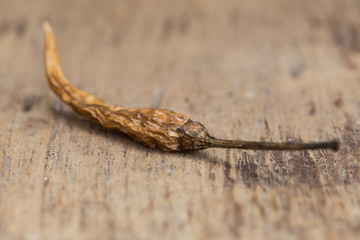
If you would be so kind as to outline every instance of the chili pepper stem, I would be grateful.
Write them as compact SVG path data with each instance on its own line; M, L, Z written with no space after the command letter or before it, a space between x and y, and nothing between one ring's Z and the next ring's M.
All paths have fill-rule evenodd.
M335 140L325 142L311 143L300 143L286 142L282 143L274 142L259 142L236 140L228 140L216 138L210 135L205 126L200 123L195 121L189 120L182 126L178 130L180 135L181 141L181 149L186 150L196 150L210 148L236 148L240 149L261 150L293 150L316 149L330 149L337 150L339 147L339 142Z
M229 140L219 139L211 137L211 138L207 140L212 147L217 148L237 148L241 149L262 150L292 150L315 149L327 149L338 150L339 146L339 142L335 140L326 142L308 143L297 143L287 142L283 143L277 142L255 142L236 140Z

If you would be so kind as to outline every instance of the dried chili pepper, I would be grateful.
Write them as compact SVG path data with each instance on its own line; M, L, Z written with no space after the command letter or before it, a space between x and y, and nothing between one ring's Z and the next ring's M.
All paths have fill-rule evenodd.
M50 24L45 21L43 28L45 43L45 59L46 73L49 84L54 93L63 101L69 105L79 114L107 128L119 130L129 136L136 141L142 143L151 148L158 148L165 151L176 151L199 150L209 148L232 148L266 150L290 150L311 149L330 148L334 150L338 149L339 145L338 141L334 141L315 143L294 143L252 142L237 140L225 140L212 137L201 123L193 121L186 115L181 113L176 113L170 110L162 109L153 109L149 108L137 109L132 108L128 109L117 106L111 106L105 103L100 99L92 95L82 91L70 84L64 75L61 69L54 36Z

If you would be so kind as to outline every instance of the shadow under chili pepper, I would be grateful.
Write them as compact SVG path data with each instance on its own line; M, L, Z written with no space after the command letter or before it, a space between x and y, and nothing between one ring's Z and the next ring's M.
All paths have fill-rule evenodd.
M205 162L210 164L214 166L218 166L222 167L229 168L229 164L223 160L219 158L214 155L210 155L210 153L205 150L206 151L191 151L183 153L183 156L189 156L196 162ZM230 167L231 169L231 166Z

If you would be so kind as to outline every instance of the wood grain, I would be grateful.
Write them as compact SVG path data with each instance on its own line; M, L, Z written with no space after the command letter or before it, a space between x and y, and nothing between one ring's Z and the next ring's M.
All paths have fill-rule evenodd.
M205 0L188 1L144 0L120 1L44 1L12 1L0 0L0 147L0 239L299 239L356 239L360 233L359 147L360 135L360 5L356 0L333 1L300 1L272 0L225 1ZM44 20L50 21L54 29L65 74L78 87L100 97L109 103L129 107L159 107L185 113L204 124L216 137L276 141L294 140L311 141L338 138L342 145L338 152L326 151L274 152L212 149L193 153L167 153L149 149L132 141L123 134L104 129L77 116L51 93L44 74L41 25Z

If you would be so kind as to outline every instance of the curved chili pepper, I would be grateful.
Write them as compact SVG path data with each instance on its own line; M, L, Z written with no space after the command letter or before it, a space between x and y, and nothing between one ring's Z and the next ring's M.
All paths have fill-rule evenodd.
M53 91L61 100L69 105L80 115L106 128L119 130L129 136L136 141L142 143L151 148L158 148L165 151L176 151L199 150L209 148L234 148L247 149L270 150L294 150L307 149L330 148L334 150L338 149L339 145L338 141L334 141L315 143L284 143L262 142L252 142L237 140L225 140L212 137L201 123L193 121L186 115L181 113L176 113L170 110L146 108L141 109L129 108L124 108L117 106L112 106L107 104L95 96L82 91L71 85L64 75L61 69L54 35L51 27L49 23L45 22L43 28L45 43L45 61L46 75L50 86Z

